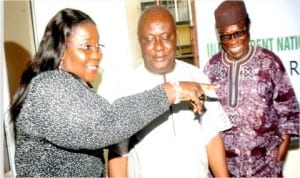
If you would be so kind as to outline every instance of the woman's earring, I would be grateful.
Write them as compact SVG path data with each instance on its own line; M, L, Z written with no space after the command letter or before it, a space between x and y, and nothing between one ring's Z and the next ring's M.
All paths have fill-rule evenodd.
M62 70L62 67L63 59L61 59L59 67L59 70Z

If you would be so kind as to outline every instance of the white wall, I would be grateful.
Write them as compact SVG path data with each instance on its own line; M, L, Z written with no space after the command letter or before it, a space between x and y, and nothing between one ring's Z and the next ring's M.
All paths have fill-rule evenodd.
M2 29L4 31L3 35L3 43L2 43L4 49L3 53L1 52L2 57L1 60L3 69L1 71L1 78L4 80L0 83L3 85L0 90L2 95L0 100L3 102L0 106L3 111L1 111L1 121L5 119L5 130L7 134L4 139L8 144L7 148L6 146L2 149L4 152L4 160L4 167L3 165L4 174L12 174L8 172L10 170L9 163L11 160L11 165L13 165L13 159L9 159L14 153L14 132L11 130L12 126L8 112L9 104L11 96L14 95L19 85L21 75L25 67L31 56L34 52L34 41L33 37L31 16L30 5L29 1L0 1L3 2L3 14L5 18L1 22L3 22ZM2 51L2 45L1 48Z
M244 0L251 20L250 34L251 32L251 39L254 40L255 44L262 45L263 41L267 42L265 46L275 52L282 60L289 74L299 101L300 101L300 25L299 21L300 13L300 0L292 0L288 1L284 0ZM199 52L199 60L201 70L211 55L217 52L217 40L215 26L214 11L223 0L202 0L196 1L196 10ZM284 168L284 177L300 177L300 172L298 167L300 162L300 148L297 147L290 150L287 157ZM279 44L278 39L284 39L285 45L284 51L282 48L278 48Z
M3 119L2 114L4 111L5 110L4 99L2 99L4 95L3 89L5 85L2 83L4 82L3 80L6 73L4 73L3 60L0 60L0 70L3 71L0 78L0 88L2 88L2 90L0 94L0 114L1 112L0 119L1 123L3 123ZM0 127L0 149L1 147L0 156L0 176L1 178L4 174L4 149L1 148L4 148L4 134L3 129L4 131L3 124L1 124ZM1 43L0 46L0 50L1 58L4 59L4 50L3 41L4 43L3 36L3 29L2 27L0 38ZM3 25L3 3L1 0L0 5L0 13L1 11L0 18L1 18L0 23L1 28Z

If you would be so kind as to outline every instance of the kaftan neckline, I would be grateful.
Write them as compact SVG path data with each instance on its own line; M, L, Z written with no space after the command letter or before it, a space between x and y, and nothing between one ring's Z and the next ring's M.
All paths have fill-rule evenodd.
M225 52L223 50L222 53L222 59L223 63L227 65L229 69L228 71L228 75L229 85L227 86L228 88L228 106L233 108L237 106L238 102L239 84L240 70L241 66L251 59L255 53L256 48L250 45L249 48L249 50L246 56L245 56L239 60L229 60Z

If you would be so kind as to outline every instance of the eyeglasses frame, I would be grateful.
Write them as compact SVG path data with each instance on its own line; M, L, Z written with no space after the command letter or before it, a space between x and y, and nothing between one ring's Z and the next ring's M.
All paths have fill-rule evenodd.
M86 53L91 52L90 49L93 48L98 52L102 52L102 48L105 48L105 45L100 43L95 44L97 45L81 44L77 44L70 42L66 42L67 47L68 46L71 46L81 50Z
M222 42L226 42L231 40L234 39L240 38L246 35L247 33L248 35L248 27L244 27L243 29L230 34L219 34L219 37ZM228 38L225 38L226 37Z

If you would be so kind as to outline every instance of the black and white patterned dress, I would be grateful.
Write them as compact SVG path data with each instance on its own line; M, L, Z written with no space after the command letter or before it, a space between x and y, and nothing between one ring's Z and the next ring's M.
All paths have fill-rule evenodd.
M68 73L56 70L42 73L32 80L29 91L16 123L16 152L15 159L17 175L23 177L98 177L105 176L102 148L120 141L130 136L142 128L159 115L169 109L167 97L163 88L159 86L145 92L127 97L120 98L111 104L105 99L98 95L83 82Z

